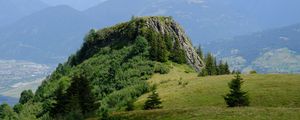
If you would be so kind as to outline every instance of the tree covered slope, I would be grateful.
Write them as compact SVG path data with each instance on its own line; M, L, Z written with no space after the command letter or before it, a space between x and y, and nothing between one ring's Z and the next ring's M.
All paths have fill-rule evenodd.
M203 62L194 49L189 39L185 34L184 30L170 17L143 17L139 18L134 18L130 21L100 30L91 30L85 38L84 43L81 48L74 54L69 57L68 61L63 64L59 64L55 71L47 78L37 90L33 97L17 105L23 107L18 107L18 117L22 118L39 119L66 119L75 117L77 115L83 118L98 115L104 117L109 113L116 111L122 111L128 102L132 101L143 94L148 92L151 88L146 81L155 73L165 74L169 72L170 66L169 61L180 64L188 64L194 71L198 71L204 66ZM20 98L29 98L24 93Z

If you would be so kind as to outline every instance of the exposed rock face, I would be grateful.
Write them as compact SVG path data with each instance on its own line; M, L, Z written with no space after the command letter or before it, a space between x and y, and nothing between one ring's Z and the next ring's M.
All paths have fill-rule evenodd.
M204 65L204 64L203 60L199 57L194 48L190 40L185 33L181 26L170 17L147 17L145 18L147 27L148 27L162 34L168 34L172 35L174 43L176 39L179 41L180 45L181 48L185 51L188 64L192 66L195 70L199 72Z

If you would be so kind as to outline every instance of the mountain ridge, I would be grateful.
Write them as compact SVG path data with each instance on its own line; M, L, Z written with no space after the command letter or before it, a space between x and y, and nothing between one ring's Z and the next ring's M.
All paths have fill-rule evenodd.
M39 0L26 0L26 2L21 0L0 0L0 27L6 26L10 24L11 24L21 18L31 14L39 11L47 7L48 7L48 5ZM8 12L9 10L9 14Z

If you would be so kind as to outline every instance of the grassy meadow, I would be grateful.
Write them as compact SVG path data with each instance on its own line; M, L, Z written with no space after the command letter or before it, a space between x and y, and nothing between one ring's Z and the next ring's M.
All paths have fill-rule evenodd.
M130 112L118 112L112 113L112 117L116 119L145 120L184 120L191 119L189 120L210 119L226 119L230 120L234 119L253 120L251 119L268 120L300 119L300 75L285 74L257 74L241 75L244 79L243 90L248 91L251 103L249 107L233 108L227 108L223 96L229 92L228 83L234 77L232 75L200 77L187 66L170 63L172 67L171 71L166 75L155 74L148 82L153 85L155 84L162 101L163 109L146 111L141 109L149 93L142 96L134 103L135 107L135 110Z

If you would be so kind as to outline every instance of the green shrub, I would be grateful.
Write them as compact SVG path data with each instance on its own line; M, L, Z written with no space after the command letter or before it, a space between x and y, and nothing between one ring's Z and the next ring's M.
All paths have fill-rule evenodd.
M23 105L19 103L15 105L14 106L13 108L14 112L19 113L20 113L21 110L22 112L23 106Z
M137 36L137 37L134 44L133 50L135 55L138 54L143 53L148 50L149 44L148 46L148 41L143 37L141 36Z
M4 103L5 104L0 105L0 119L3 120L16 120L17 119L17 115L13 110L8 104Z
M166 74L170 72L170 68L166 65L162 63L156 63L155 68L155 72L154 70L155 73Z
M19 101L20 104L24 104L28 102L29 100L33 99L34 95L32 91L33 90L24 90L21 94L21 96L19 100Z
M130 102L134 102L131 100L133 100L145 93L148 92L148 87L147 83L143 82L140 83L129 87L128 87L118 91L116 91L110 94L102 100L102 104L108 105L107 106L108 109L113 109L118 110L122 108L123 106L127 106L128 108L128 103Z

